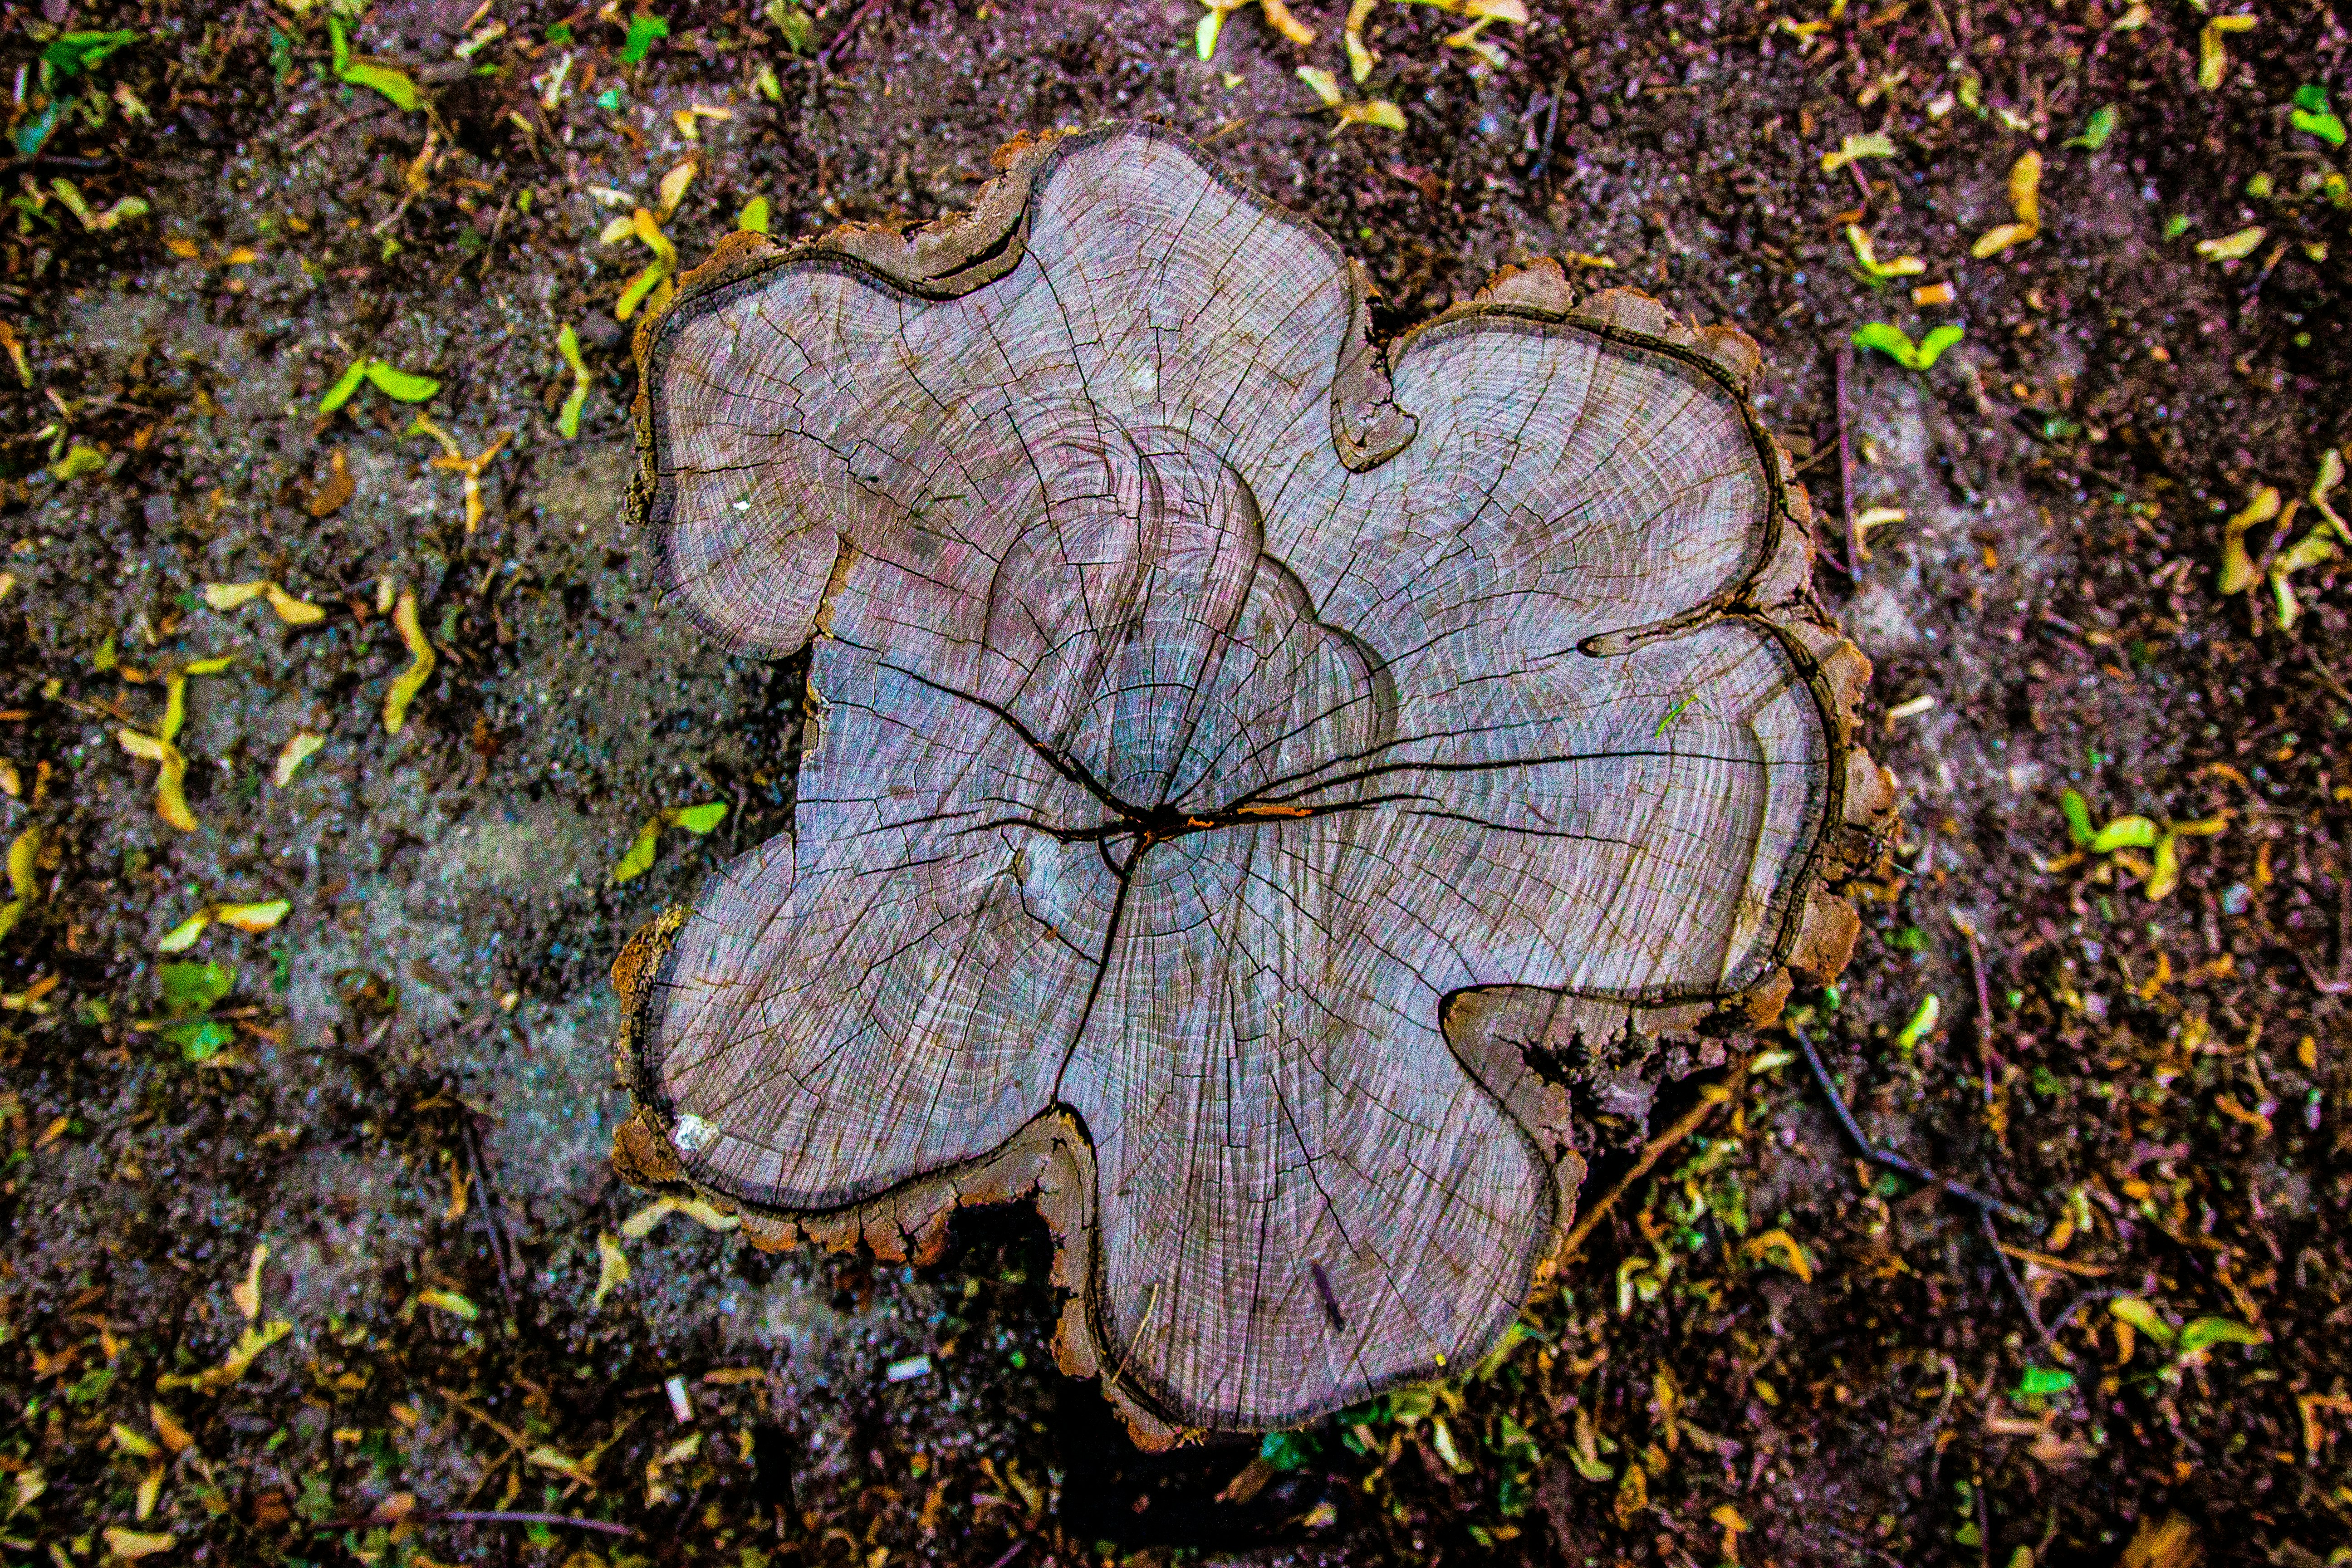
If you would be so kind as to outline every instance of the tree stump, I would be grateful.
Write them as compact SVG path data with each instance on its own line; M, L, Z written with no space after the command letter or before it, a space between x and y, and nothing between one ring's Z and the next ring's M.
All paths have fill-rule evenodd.
M1832 893L1889 784L1852 740L1865 661L1808 609L1807 506L1742 395L1758 354L1737 331L1686 329L1642 295L1612 290L1576 311L1557 265L1520 269L1387 346L1370 342L1365 275L1313 226L1237 187L1191 144L1156 129L1118 126L1009 147L972 214L906 235L856 226L793 247L735 234L639 334L637 519L655 531L670 591L713 637L749 653L810 652L793 829L744 856L632 941L614 972L627 1007L619 1063L638 1108L615 1145L624 1173L732 1207L762 1245L863 1245L889 1259L935 1255L957 1205L1034 1200L1055 1236L1062 1364L1099 1377L1140 1440L1290 1424L1480 1359L1555 1263L1584 1168L1568 1079L1636 1040L1776 1014L1790 971L1834 973L1856 923Z

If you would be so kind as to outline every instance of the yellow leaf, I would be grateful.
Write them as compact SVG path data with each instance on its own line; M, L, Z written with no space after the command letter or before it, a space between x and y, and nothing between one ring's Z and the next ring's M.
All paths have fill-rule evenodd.
M282 1320L275 1320L259 1328L248 1327L241 1334L236 1346L220 1365L194 1374L165 1374L158 1378L156 1386L160 1392L182 1387L213 1393L238 1382L262 1352L291 1333L293 1325Z
M2280 629L2291 629L2300 614L2300 607L2288 579L2298 571L2336 559L2341 553L2335 540L2321 529L2315 528L2273 560L2268 573L2278 607Z
M215 611L230 611L263 595L271 584L261 580L241 584L205 584L201 592L206 604Z
M2244 544L2245 535L2252 526L2276 519L2282 510L2281 496L2274 487L2263 487L2244 508L2227 521L2224 531L2224 557L2219 589L2226 596L2254 587L2260 577Z
M1366 124L1399 132L1406 131L1407 123L1402 110L1391 100L1375 99L1360 102L1348 102L1338 106L1339 125Z
M594 1486L592 1477L580 1462L572 1459L551 1447L541 1446L530 1451L527 1457L528 1463L560 1473L593 1490Z
M428 1289L419 1292L416 1299L421 1303L470 1322L478 1320L479 1310L467 1298L457 1292L438 1289Z
M599 234L599 243L607 246L616 244L634 237L635 225L630 216L615 216L607 222Z
M256 1244L252 1251L245 1279L231 1288L232 1300L243 1317L249 1322L258 1319L261 1303L261 1271L269 1255L269 1248L266 1243Z
M175 1456L193 1447L193 1436L173 1415L159 1404L151 1404L150 1412L151 1422L165 1447Z
M2256 18L2247 14L2215 17L2207 23L2200 35L2199 84L2205 90L2216 90L2227 76L2228 58L2223 37L2227 34L2249 31L2254 26Z
M142 1479L135 1495L134 1505L134 1519L143 1523L152 1517L159 1499L165 1474L165 1467L159 1462L151 1466Z
M601 1233L596 1243L600 1262L598 1283L592 1299L592 1308L599 1309L610 1292L629 1279L631 1272L629 1263L617 1237L609 1233Z
M165 822L181 832L194 832L198 826L188 807L183 792L187 763L182 753L171 743L126 728L117 731L117 740L130 754L161 763L156 794L158 812Z
M1302 47L1310 47L1316 40L1317 35L1313 28L1299 21L1281 0L1261 0L1262 8L1267 23L1293 43Z
M2169 896L2177 889L2180 868L2177 843L2177 834L2166 833L2159 837L2155 847L2154 868L2146 887L2146 895L2149 901L2158 901Z
M1360 85L1370 76L1378 58L1367 46L1362 30L1379 0L1352 0L1343 29L1343 42L1349 63L1351 79Z
M160 1450L155 1443L119 1422L110 1426L110 1435L118 1447L136 1458L146 1458L154 1457Z
M1750 1238L1743 1245L1742 1251L1746 1257L1777 1263L1804 1282L1810 1283L1812 1278L1811 1265L1802 1247L1787 1230L1775 1228Z
M671 1213L684 1214L708 1229L720 1232L730 1231L741 1224L737 1216L724 1214L703 1201L665 1195L646 1205L629 1216L620 1226L621 1235L627 1239L637 1240L648 1236Z
M2040 218L2039 206L2039 188L2043 168L2043 161L2039 151L2030 151L2020 158L2012 167L2009 180L2009 192L2014 214L2020 223L2038 229Z
M1819 165L1823 173L1832 173L1861 158L1869 157L1884 158L1895 156L1897 149L1890 137L1880 132L1859 135L1848 134L1843 138L1840 148L1822 156Z
M663 176L658 184L658 217L666 219L674 214L696 174L698 164L690 159L675 166ZM649 238L647 244L655 244Z
M31 900L38 896L37 863L43 835L38 826L26 829L11 842L6 858L7 875L11 889L19 900Z
M265 585L265 595L272 609L285 624L298 626L316 624L325 618L326 613L323 607L291 595L273 582Z
M1883 279L1916 275L1926 271L1926 263L1916 256L1903 256L1883 263L1875 257L1874 241L1871 236L1858 225L1847 225L1845 236L1861 268L1871 278Z
M2039 188L2043 163L2039 152L2028 152L2014 163L2009 179L2009 192L2016 221L1990 230L1977 240L1969 252L1974 258L1982 259L2039 237Z
M133 1561L172 1550L176 1545L176 1537L169 1534L143 1533L110 1526L102 1533L110 1557L121 1561Z
M2261 226L2249 226L2220 238L2198 241L2194 247L2196 253L2210 260L2227 260L2242 258L2260 247L2266 236L2266 230Z
M1296 69L1296 76L1313 91L1326 106L1338 106L1344 100L1344 95L1333 73L1320 68L1301 66Z
M260 934L274 929L290 910L290 901L282 899L258 902L218 904L213 907L212 913L218 921L247 934Z
M414 662L392 682L384 700L383 714L387 733L398 734L404 726L410 705L433 674L436 661L436 652L422 632L415 592L401 591L392 618Z
M324 746L325 738L308 731L299 731L280 749L273 772L273 782L279 787L286 787L307 759Z
M632 224L635 234L655 255L657 260L666 269L674 270L678 260L675 247L663 232L654 214L640 206L633 212Z

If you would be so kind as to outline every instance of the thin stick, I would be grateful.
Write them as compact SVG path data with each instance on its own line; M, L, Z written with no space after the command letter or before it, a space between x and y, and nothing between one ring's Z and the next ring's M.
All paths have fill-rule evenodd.
M2039 1221L2030 1213L1960 1182L1947 1178L1895 1152L1872 1144L1864 1135L1835 1086L1805 1030L1791 1026L1790 1033L1797 1040L1816 1079L1852 1142L1866 1159L1937 1187L1979 1208L2025 1225L2039 1226Z
M510 1321L519 1323L520 1318L506 1253L506 1241L501 1225L496 1214L497 1195L488 1178L485 1162L481 1158L469 1110L460 1122L461 1132L474 1173L478 1203L491 1247Z
M866 0L816 58L820 67L829 67L833 59L845 46L869 15L880 7L885 0Z
M1684 1141L1707 1121L1720 1105L1736 1100L1748 1075L1749 1058L1742 1058L1722 1087L1728 1091L1720 1098L1707 1098L1671 1125L1666 1131L1647 1144L1636 1163L1596 1205L1579 1218L1558 1256L1564 1260L1573 1255L1612 1207L1631 1187L1646 1175L1666 1152Z
M2008 1286L2020 1305L2041 1343L2046 1346L2051 1342L2051 1335L2044 1327L2031 1298L2027 1293L2000 1239L1990 1214L1979 1209L1980 1226Z
M1853 363L1852 344L1843 342L1837 350L1834 363L1834 401L1841 491L1841 508L1846 543L1847 576L1858 580L1859 568L1868 561L1855 522L1853 498L1852 452L1849 427L1848 385Z
M1973 926L1954 911L1950 917L1963 935L1969 951L1977 1003L1976 1034L1980 1060L1984 1100L1988 1109L1993 1104L1995 1093L1992 1065L1991 1012L1988 980L1978 933Z
M631 1527L616 1523L551 1513L496 1510L452 1510L422 1516L425 1519L454 1522L537 1524L574 1528L634 1539L636 1533Z

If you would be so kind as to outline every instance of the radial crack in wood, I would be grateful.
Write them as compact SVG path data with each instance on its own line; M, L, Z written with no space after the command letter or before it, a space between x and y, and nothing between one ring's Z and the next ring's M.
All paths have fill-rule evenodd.
M1556 265L1520 269L1391 345L1371 342L1363 276L1312 226L1234 186L1190 144L1153 129L1118 126L1018 145L973 215L907 236L855 228L790 248L736 235L640 335L638 518L656 531L671 592L715 637L768 657L810 650L793 831L747 854L634 941L614 973L629 1005L620 1062L639 1108L615 1148L632 1179L692 1189L742 1213L755 1239L928 1256L959 1203L1034 1200L1055 1232L1064 1365L1100 1375L1141 1439L1287 1425L1482 1356L1544 1276L1572 1216L1584 1143L1558 1068L1716 1011L1747 1025L1777 1010L1792 955L1816 975L1842 963L1852 915L1829 889L1888 801L1851 733L1864 662L1806 609L1805 503L1742 398L1754 345L1616 290L1575 311Z

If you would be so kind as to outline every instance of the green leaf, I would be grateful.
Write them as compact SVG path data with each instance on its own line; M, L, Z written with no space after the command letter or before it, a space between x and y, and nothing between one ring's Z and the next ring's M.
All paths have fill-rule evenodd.
M236 967L215 963L176 963L162 964L158 971L165 1010L170 1016L180 1017L209 1009L235 989Z
M42 56L42 61L61 76L71 77L103 59L115 51L137 40L140 35L129 29L109 32L79 31L65 33L51 43Z
M616 320L626 321L661 281L669 275L669 269L660 260L649 264L625 289L615 306L614 313Z
M797 5L779 7L772 5L768 14L777 22L788 50L795 56L805 54L814 41L815 27L814 20L806 11Z
M670 816L677 825L697 835L706 835L717 827L725 819L730 808L726 802L713 802L677 810Z
M561 47L571 45L574 40L573 30L567 23L559 22L547 26L544 35L546 41L552 46Z
M2072 842L2078 847L2085 847L2093 842L2095 832L2092 826L2085 798L2075 789L2068 786L2062 793L2060 805Z
M1930 368L1948 349L1960 342L1965 336L1964 328L1954 324L1944 324L1932 329L1919 342L1916 369L1925 370Z
M651 868L656 856L661 818L656 817L646 823L621 860L614 869L613 878L615 884L624 884L643 874Z
M2087 846L2094 854L2108 854L2122 848L2153 848L2157 843L2158 829L2152 820L2143 816L2132 815L2114 819L2101 828Z
M68 480L103 470L106 466L106 458L94 448L85 445L73 445L63 458L51 466L51 472L59 480Z
M1911 1051L1934 1030L1940 1018L1940 998L1936 993L1929 993L1917 1005L1910 1019L1895 1039L1898 1048L1906 1052Z
M367 364L366 361L355 360L322 399L319 410L322 414L331 414L339 409L354 395L366 378Z
M1964 329L1948 323L1932 330L1916 345L1906 333L1888 323L1874 321L1863 324L1852 333L1852 342L1859 347L1879 351L1910 370L1924 371L1931 367L1945 351L1964 338Z
M631 17L625 44L619 57L622 62L634 65L644 60L655 40L668 37L670 30L666 19L645 13L639 13Z
M2185 1358L2221 1343L2252 1345L2264 1342L2265 1336L2256 1330L2239 1321L2221 1317L2201 1317L2189 1321L2180 1331L2177 1353Z
M559 433L565 439L575 439L578 436L582 415L589 390L588 384L584 380L576 383L562 406L557 422Z
M736 229L766 235L770 233L771 216L769 204L764 196L754 196L740 212L736 220Z
M2096 110L2089 116L2083 132L2064 142L2065 146L2079 147L2095 152L2103 148L2116 129L2120 115L2116 106L2106 105Z
M2029 1366L2024 1371L2016 1394L2021 1397L2042 1397L2071 1390L2076 1385L2074 1374L2064 1370Z
M234 1037L230 1026L215 1020L204 1020L175 1025L163 1031L164 1039L179 1047L184 1059L192 1063L203 1062L215 1056L231 1042Z
M438 392L441 384L433 378L402 371L384 361L373 360L366 363L363 373L370 384L394 399L408 403L418 403L429 399Z
M2342 119L2324 108L2313 110L2299 107L2290 111L2290 121L2294 129L2320 139L2336 147L2342 147L2347 140L2347 131Z
M1304 1432L1276 1431L1265 1434L1257 1457L1277 1471L1287 1471L1302 1468L1312 1461L1314 1451L1311 1440Z
M14 145L20 155L29 158L38 154L51 135L58 122L60 111L60 103L54 100L37 113L29 118L15 131L13 140Z
M2308 83L2298 88L2294 97L2294 105L2297 109L2315 113L2326 112L2329 108L2328 95L2323 85Z
M353 63L341 68L337 74L341 80L355 86L364 87L378 92L404 112L415 112L420 106L421 100L414 81L403 72L391 68L367 63Z
M351 58L347 34L343 22L339 16L331 16L329 19L332 68L339 78L348 68Z

